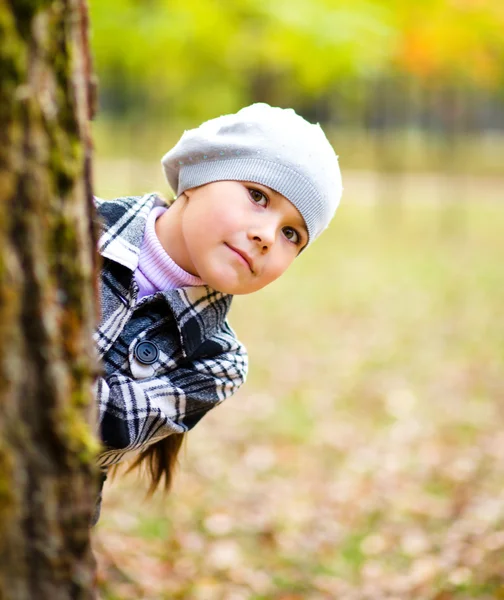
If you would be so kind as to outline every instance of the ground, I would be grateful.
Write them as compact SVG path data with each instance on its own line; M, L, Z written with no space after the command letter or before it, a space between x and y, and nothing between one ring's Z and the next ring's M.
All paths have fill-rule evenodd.
M275 600L487 600L504 597L504 335L501 328L504 299L502 180L426 177L377 179L373 174L351 173L346 177L344 201L330 230L276 283L260 293L235 299L230 321L249 348L251 364L248 384L233 398L218 408L190 434L172 496L143 501L144 486L134 476L120 477L106 488L101 520L95 536L102 599ZM136 189L126 188L117 162L98 165L97 192L104 197L161 187L158 169L134 165ZM387 188L394 192L392 201L387 199Z

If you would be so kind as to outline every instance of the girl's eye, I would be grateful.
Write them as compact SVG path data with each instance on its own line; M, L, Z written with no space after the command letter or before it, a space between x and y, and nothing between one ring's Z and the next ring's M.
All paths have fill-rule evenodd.
M286 238L291 242L295 244L299 244L301 239L300 236L296 230L290 227L284 227L283 229L283 233Z
M263 206L267 206L268 202L268 200L264 193L256 189L249 189L249 193L253 202L258 205Z

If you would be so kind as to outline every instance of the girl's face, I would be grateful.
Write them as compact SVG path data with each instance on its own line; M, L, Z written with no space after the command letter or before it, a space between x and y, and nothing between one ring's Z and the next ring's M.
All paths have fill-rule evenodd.
M285 271L308 241L308 234L301 214L285 197L265 186L255 183L231 181L219 181L188 190L176 200L172 207L159 218L156 224L156 232L163 246L171 257L181 268L201 278L206 284L221 292L235 295L252 293L264 287L276 279Z

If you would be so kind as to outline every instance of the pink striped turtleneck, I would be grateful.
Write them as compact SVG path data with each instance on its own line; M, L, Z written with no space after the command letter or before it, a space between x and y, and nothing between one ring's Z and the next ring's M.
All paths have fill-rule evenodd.
M155 207L150 211L147 221L143 242L141 248L138 266L134 273L139 289L137 301L145 296L153 294L158 291L163 291L183 287L204 285L203 281L198 277L192 275L178 266L164 250L155 232L155 221L168 209L164 207Z

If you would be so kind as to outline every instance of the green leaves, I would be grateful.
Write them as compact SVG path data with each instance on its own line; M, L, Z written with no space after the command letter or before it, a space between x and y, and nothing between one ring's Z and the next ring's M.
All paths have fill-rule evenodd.
M92 41L103 93L120 93L119 86L140 87L153 102L169 108L170 112L199 119L228 110L233 110L245 102L280 96L284 104L292 100L324 93L343 75L373 72L382 69L391 58L395 35L389 9L363 2L356 3L342 2L334 6L324 1L298 3L294 8L290 2L261 3L248 0L227 4L214 0L193 0L189 2L158 0L145 5L131 0L117 0L106 4L91 1Z
M146 3L135 0L116 0L106 3L91 0L92 43L104 102L114 109L122 103L131 108L148 105L169 116L199 121L216 114L234 110L245 103L260 100L286 105L300 106L339 88L342 79L375 77L394 72L410 73L419 78L468 80L481 86L501 82L504 59L504 13L497 3L489 0L483 2L432 0L418 4L393 0L280 0L273 2L242 0L226 3L221 0L152 0Z

